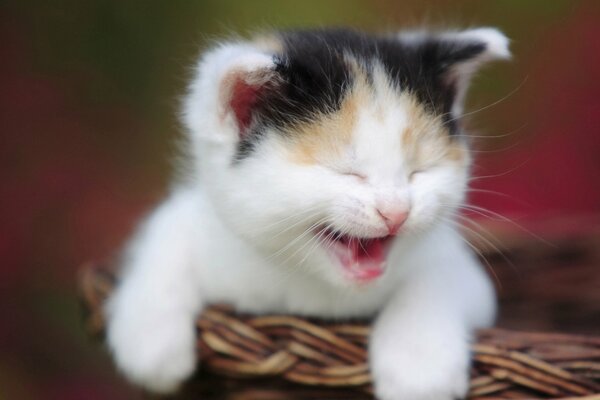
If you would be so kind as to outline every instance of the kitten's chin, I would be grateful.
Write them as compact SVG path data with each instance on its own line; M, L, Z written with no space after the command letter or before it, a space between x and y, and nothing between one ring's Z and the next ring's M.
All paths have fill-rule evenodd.
M354 283L365 284L375 281L383 275L385 271L388 252L393 239L391 235L370 238L366 238L347 235L337 232L325 227L317 230L316 234L325 250L335 263L339 264L346 278Z

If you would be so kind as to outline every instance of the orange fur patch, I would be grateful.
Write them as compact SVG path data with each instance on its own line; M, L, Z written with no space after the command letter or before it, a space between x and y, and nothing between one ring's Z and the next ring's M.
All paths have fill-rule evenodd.
M303 164L317 164L337 156L341 157L352 141L352 135L358 117L358 113L362 105L371 100L372 94L366 83L366 79L356 79L354 86L343 101L339 111L317 118L313 121L299 125L296 129L296 134L292 134L293 144L290 150L290 158L292 162Z
M337 157L343 157L346 149L351 145L359 111L365 109L374 102L380 103L375 105L371 116L382 123L386 117L386 108L395 103L404 110L407 116L407 127L400 133L402 150L409 165L414 169L424 169L431 165L441 163L457 163L464 166L469 161L467 147L460 138L451 137L439 118L431 115L412 95L405 93L398 95L394 94L386 101L389 91L378 102L377 95L367 81L365 74L359 66L351 64L354 76L354 85L343 101L339 111L331 114L316 117L313 121L299 124L291 134L292 146L287 146L291 162L302 164L318 164L325 163Z
M457 137L450 136L449 131L443 126L439 117L434 117L425 110L423 106L418 103L416 99L408 98L404 105L408 118L408 122L407 126L401 134L402 148L409 163L415 170L425 168L429 165L441 162L453 162L461 164L467 162L468 158L468 153L466 144Z

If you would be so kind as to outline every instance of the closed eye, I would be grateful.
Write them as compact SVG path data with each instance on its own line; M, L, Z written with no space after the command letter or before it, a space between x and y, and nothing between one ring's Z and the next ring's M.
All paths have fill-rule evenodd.
M415 177L419 175L420 174L424 173L427 170L425 169L420 169L412 171L409 175L409 181L413 181Z
M366 181L367 180L367 176L353 169L348 169L336 168L330 167L330 171L331 170L338 174L345 176L353 177L358 179L362 181Z
M340 175L349 176L353 177L361 181L365 181L367 180L367 176L363 174L362 174L354 169L349 167L326 166L326 168Z
M342 175L351 176L356 178L362 181L364 181L368 178L366 176L355 171L340 171L340 172Z

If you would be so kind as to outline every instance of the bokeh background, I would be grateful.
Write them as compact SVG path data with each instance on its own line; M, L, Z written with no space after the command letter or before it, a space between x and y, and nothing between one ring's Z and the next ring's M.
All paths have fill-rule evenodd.
M512 39L513 61L488 67L475 81L469 99L470 125L477 138L476 174L485 177L474 182L473 203L509 218L531 233L521 237L547 236L567 231L592 232L599 227L600 197L600 1L455 1L390 0L250 1L209 1L31 0L0 3L0 399L133 399L141 394L119 379L101 345L91 342L83 330L76 294L76 270L83 261L104 259L116 253L137 222L166 193L180 128L175 113L194 59L210 40L234 33L254 32L261 29L334 25L352 26L373 31L391 30L425 23L437 26L497 25ZM597 332L600 322L577 314L577 303L552 326L523 322L524 327ZM579 278L560 272L564 284L584 289L599 283L598 279ZM518 323L508 318L500 321L514 328ZM504 218L486 218L500 223Z

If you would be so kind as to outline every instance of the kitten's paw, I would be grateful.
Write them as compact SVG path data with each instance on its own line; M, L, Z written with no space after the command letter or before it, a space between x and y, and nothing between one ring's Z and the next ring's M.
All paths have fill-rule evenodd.
M118 367L130 381L150 391L160 393L171 393L177 390L181 383L193 373L196 364L195 341L195 335L192 322L184 316L170 315L161 317L146 315L127 316L117 312L109 321L107 333L108 344L114 356L115 361Z
M372 354L372 368L376 397L380 400L451 400L464 399L468 391L469 385L469 355L466 346L459 346L461 351L442 351L438 353L427 351L419 352L408 346L404 349L400 348L392 349L385 354Z
M465 372L449 374L448 379L431 379L423 375L419 376L412 374L410 378L405 376L398 376L394 374L375 377L375 390L376 398L380 400L403 400L407 399L416 400L453 400L464 399L468 390L468 383ZM413 380L420 378L424 380Z

